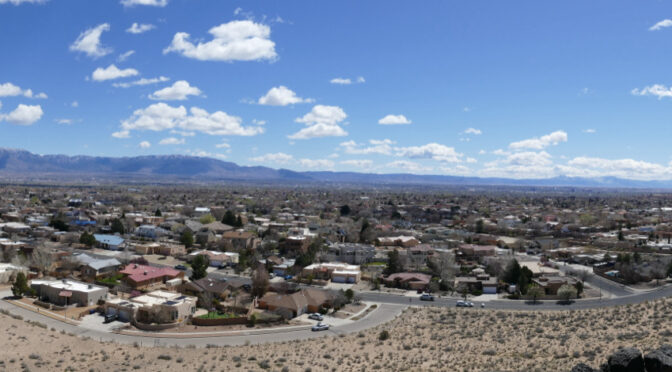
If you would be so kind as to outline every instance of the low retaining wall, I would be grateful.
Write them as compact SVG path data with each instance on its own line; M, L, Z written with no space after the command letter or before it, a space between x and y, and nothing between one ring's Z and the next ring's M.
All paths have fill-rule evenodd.
M191 321L192 324L198 326L209 326L228 325L232 325L247 324L248 320L247 317L237 317L235 318L193 318Z
M177 323L161 324L150 324L140 323L136 321L132 321L132 325L141 330L148 331L158 331L170 329L177 327L183 324L184 324L185 321Z

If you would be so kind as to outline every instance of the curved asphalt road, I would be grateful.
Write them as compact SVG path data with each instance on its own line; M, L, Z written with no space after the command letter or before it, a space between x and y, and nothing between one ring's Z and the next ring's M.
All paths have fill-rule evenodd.
M245 330L227 335L200 337L190 337L184 334L178 338L168 337L155 337L150 333L143 335L142 331L135 335L119 334L89 329L63 322L1 300L0 309L8 310L11 314L20 315L23 319L46 324L48 328L52 328L82 337L86 337L103 342L113 342L125 344L136 344L142 346L170 346L185 347L189 346L204 347L212 345L217 346L231 346L249 344L258 344L287 341L300 340L358 332L393 320L406 306L391 304L382 304L363 318L355 322L333 327L328 331L312 332L310 326L290 327L286 329L267 329ZM0 298L11 296L11 291L0 291Z
M310 326L300 327L290 327L286 329L269 329L247 330L220 336L194 337L183 335L178 338L166 337L155 337L150 333L144 335L141 331L136 335L119 334L93 330L69 324L23 308L4 301L0 301L0 309L5 309L28 320L44 323L50 328L103 342L115 342L125 344L137 344L143 346L172 346L185 347L189 346L204 347L211 345L226 346L300 340L358 332L387 322L397 317L406 306L426 306L455 307L458 298L437 298L432 302L419 300L419 296L411 297L380 292L360 292L363 301L380 303L377 309L358 321L344 325L332 327L329 331L319 332L311 332ZM672 285L654 290L610 299L582 299L566 304L555 301L538 301L534 304L528 301L498 300L488 301L483 310L479 302L474 309L460 309L464 311L504 310L573 310L605 307L639 303L672 296ZM0 297L4 298L11 295L10 291L0 291Z

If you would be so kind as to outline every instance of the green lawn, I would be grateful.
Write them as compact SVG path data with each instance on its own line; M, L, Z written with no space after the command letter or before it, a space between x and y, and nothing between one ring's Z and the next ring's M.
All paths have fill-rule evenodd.
M206 319L221 319L236 318L240 316L240 315L232 313L208 312L210 313L203 315L202 315L197 318Z

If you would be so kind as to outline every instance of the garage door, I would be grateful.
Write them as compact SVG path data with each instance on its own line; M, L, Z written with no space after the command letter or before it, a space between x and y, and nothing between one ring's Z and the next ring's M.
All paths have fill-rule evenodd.
M337 276L332 278L332 282L337 283L345 283L345 278L343 277Z

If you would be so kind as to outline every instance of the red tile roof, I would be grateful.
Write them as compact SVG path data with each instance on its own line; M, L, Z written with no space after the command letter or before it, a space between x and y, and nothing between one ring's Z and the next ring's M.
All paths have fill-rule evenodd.
M140 282L148 280L157 278L170 277L177 277L181 272L177 270L171 268L163 267L156 267L144 265L132 264L128 264L124 269L119 272L127 275L129 279L135 282Z

